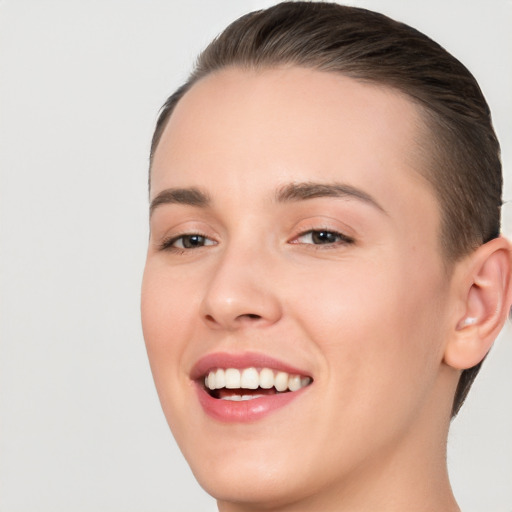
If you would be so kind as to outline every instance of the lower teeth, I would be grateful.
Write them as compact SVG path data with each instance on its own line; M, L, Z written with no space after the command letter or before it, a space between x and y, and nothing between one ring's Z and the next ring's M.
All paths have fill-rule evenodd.
M225 396L221 398L221 400L234 401L243 401L250 400L262 397L265 395L258 395L254 394L256 395L235 395Z

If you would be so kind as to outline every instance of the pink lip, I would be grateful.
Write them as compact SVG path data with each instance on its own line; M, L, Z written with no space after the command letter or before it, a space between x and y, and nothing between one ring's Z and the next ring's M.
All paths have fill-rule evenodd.
M254 422L285 406L295 399L301 396L308 387L292 392L281 393L273 395L267 395L247 401L231 401L214 398L205 390L201 379L211 370L219 368L235 368L239 369L250 367L262 368L266 367L296 375L308 376L306 372L265 355L254 353L235 354L223 353L214 353L201 358L194 366L191 372L191 377L195 382L198 399L206 414L217 420L228 423L241 422Z
M190 374L191 379L196 380L206 375L212 370L219 368L232 368L241 369L250 367L261 368L269 368L291 374L305 376L310 376L305 371L263 354L248 352L240 354L234 354L221 352L217 352L202 357L193 367Z
M211 397L200 383L196 383L196 388L200 404L208 415L217 420L228 423L241 422L253 422L261 419L274 411L283 407L302 394L308 387L301 389L297 391L265 396L245 401L230 401L218 399Z

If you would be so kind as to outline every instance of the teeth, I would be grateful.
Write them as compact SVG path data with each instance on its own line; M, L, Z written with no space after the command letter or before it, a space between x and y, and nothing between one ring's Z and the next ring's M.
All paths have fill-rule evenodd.
M216 389L216 373L213 371L211 371L208 376L207 379L207 383L205 383L208 387L211 391L212 390Z
M231 396L226 396L221 398L222 400L233 401L245 401L254 399L262 397L264 395L229 395Z
M258 371L254 368L247 368L242 371L240 381L240 387L247 389L257 389L259 386L259 375Z
M226 386L226 382L225 371L222 369L218 369L215 374L215 385L217 389L219 389Z
M229 368L225 370L225 387L229 389L236 389L240 388L241 380L241 375L238 369Z
M301 377L297 375L293 375L295 376L290 376L288 380L288 387L290 391L296 391L300 389L301 387Z
M311 380L311 378L309 377L302 377L301 380L301 387L305 387L310 384Z
M275 383L274 385L277 391L281 392L285 391L288 387L288 383L289 377L287 373L283 372L278 372L276 376L275 377Z
M263 368L260 372L259 377L259 386L264 389L271 389L274 385L274 373L271 369L267 368Z
M205 387L211 390L226 388L229 389L249 389L254 390L259 388L266 389L270 389L274 387L278 392L283 392L288 390L293 392L305 387L311 383L311 378L298 375L291 375L286 372L276 372L269 368L264 368L259 371L254 367L250 367L242 370L231 368L224 369L220 368L209 372L204 381ZM222 399L239 401L252 399L262 395L233 395Z

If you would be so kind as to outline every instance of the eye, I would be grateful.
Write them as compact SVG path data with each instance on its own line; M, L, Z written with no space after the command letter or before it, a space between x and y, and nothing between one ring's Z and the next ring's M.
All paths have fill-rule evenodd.
M322 230L310 230L298 236L293 243L318 245L335 245L350 244L354 242L352 238L338 232L320 229Z
M200 248L205 246L209 246L216 245L217 242L203 235L191 233L192 234L185 234L165 240L161 245L161 249L167 249L184 250Z

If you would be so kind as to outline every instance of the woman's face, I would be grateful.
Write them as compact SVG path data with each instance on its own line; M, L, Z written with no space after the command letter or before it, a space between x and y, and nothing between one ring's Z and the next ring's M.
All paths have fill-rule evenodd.
M450 286L439 250L440 211L433 193L420 174L414 139L421 136L421 121L413 104L397 92L333 74L298 68L259 71L225 70L201 80L181 99L164 132L153 162L151 232L142 293L142 319L148 353L160 400L173 433L199 482L221 502L282 503L315 497L339 496L348 488L356 494L360 482L380 479L409 464L428 465L432 446L424 446L425 432L437 436L440 404L449 405L442 362Z

